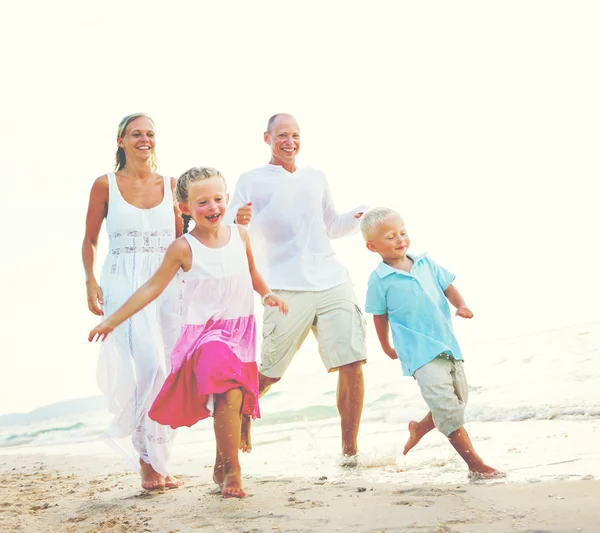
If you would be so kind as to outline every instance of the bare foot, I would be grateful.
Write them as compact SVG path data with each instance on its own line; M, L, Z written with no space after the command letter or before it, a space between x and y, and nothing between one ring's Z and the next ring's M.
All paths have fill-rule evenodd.
M224 479L224 466L220 455L218 455L215 461L213 476L213 480L218 486L222 488Z
M151 465L146 463L140 458L141 473L142 481L142 488L149 491L156 490L161 490L165 489L165 481L163 477L155 471Z
M242 415L241 428L240 447L239 449L243 452L249 453L252 451L251 436L251 417L247 415Z
M481 465L469 470L468 478L472 481L491 479L498 479L506 477L506 473L497 470L481 462Z
M166 489L170 489L177 488L183 485L184 483L183 481L174 477L170 475L168 475L165 479L165 487Z
M339 465L340 466L344 468L354 468L358 467L359 463L359 455L360 454L356 453L353 455L343 455Z
M417 422L411 420L408 425L409 437L404 447L403 454L406 455L421 439L426 433L419 430L419 426Z
M246 494L242 487L242 479L240 470L233 472L229 472L225 474L223 483L222 488L222 494L224 498L244 498Z

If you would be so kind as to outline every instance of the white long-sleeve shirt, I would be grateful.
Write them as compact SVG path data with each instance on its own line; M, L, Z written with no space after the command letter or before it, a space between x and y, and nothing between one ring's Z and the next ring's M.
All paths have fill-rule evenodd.
M297 169L294 173L290 173L280 166L269 164L242 174L237 183L226 217L227 222L234 221L238 208L252 201L253 215L249 230L258 269L272 289L303 291L317 291L326 290L348 280L348 271L337 259L330 240L355 233L359 228L359 221L353 217L358 213L366 210L367 206L361 206L345 213L338 213L335 209L324 173L310 168Z

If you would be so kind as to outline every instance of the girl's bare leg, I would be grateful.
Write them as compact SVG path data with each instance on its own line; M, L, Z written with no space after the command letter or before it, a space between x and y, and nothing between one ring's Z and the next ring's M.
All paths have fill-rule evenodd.
M213 480L218 486L222 488L224 476L224 467L222 458L217 444L216 452L216 456L214 469L213 476Z
M222 494L224 498L236 497L243 498L246 494L242 487L241 469L238 456L241 432L241 419L240 415L243 396L241 389L237 388L216 396L216 401L214 417L214 428L218 451L223 465L223 471Z

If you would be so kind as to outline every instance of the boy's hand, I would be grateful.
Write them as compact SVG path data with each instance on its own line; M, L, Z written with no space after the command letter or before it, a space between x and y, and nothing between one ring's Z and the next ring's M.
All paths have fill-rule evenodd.
M88 341L90 342L99 341L97 340L103 341L107 338L105 337L114 330L114 326L110 325L109 321L107 320L100 324L95 328L91 331L88 337Z
M265 299L265 305L267 305L271 307L278 307L281 313L285 315L287 315L288 311L288 306L286 302L282 300L275 296L269 296L269 297Z
M474 314L468 307L464 306L457 308L456 315L461 317L464 318L469 319L473 318Z
M389 347L388 349L384 350L384 352L389 358L393 360L397 360L398 358L398 356L394 348Z

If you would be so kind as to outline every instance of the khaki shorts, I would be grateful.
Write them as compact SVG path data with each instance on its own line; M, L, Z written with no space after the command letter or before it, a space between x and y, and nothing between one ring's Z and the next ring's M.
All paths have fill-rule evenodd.
M433 420L437 429L447 437L464 425L464 413L468 397L468 387L463 362L442 354L415 371L414 375L421 389L421 393L433 415Z
M366 361L366 332L365 321L356 300L352 285L349 281L330 289L322 291L297 291L275 290L276 295L287 302L289 309L288 315L282 315L277 308L265 307L263 320L261 360L259 368L260 373L271 378L281 378L311 329L317 340L322 361L329 372L334 371L345 365L360 361Z

